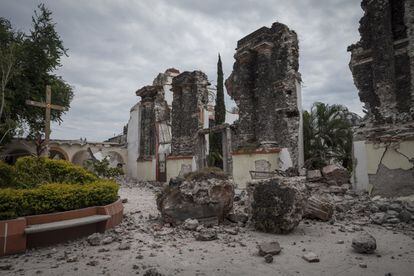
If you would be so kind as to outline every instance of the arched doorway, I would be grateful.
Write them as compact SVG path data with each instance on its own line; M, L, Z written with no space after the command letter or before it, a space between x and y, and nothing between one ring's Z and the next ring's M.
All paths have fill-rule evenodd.
M122 155L117 152L113 151L110 151L106 156L108 159L109 163L111 167L120 167L122 168L125 163L123 159Z
M69 159L69 158L66 152L63 150L59 148L55 147L51 147L49 151L49 157L50 159L59 160L64 160L68 161Z
M90 160L91 160L91 157L88 151L86 150L81 150L77 152L76 152L72 158L72 163L82 166L86 166L86 165L85 161Z

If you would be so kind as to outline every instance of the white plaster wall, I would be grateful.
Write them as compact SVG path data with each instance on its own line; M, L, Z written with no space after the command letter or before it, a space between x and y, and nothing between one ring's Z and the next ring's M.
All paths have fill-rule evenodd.
M271 171L279 169L279 165L278 163L279 157L279 153L268 153L264 154L262 153L258 154L252 153L254 154L236 154L232 156L233 160L233 177L234 181L240 189L245 189L247 182L252 180L250 175L250 171L255 171L255 160L267 160L271 165Z
M293 162L290 154L288 148L283 148L279 154L278 167L279 170L285 171L290 168L293 167Z
M182 164L189 165L191 165L193 172L194 170L193 163L193 159L195 158L189 159L191 158L186 158L184 159L167 159L167 181L168 181L172 178L174 178L178 176L181 170L181 168Z
M155 157L153 160L147 161L139 161L135 164L137 164L137 179L141 181L155 181L156 179L156 162Z
M128 122L127 145L128 156L127 169L127 176L134 179L138 179L137 160L139 156L140 134L140 117L141 109L140 102L130 109L130 117Z
M299 169L303 167L304 165L304 151L303 130L303 116L302 103L301 86L300 82L297 80L296 81L297 102L297 104L299 112L299 127L298 148L298 167Z
M373 175L377 174L380 163L391 170L399 169L406 170L411 170L414 166L408 159L414 158L414 141L404 141L396 143L387 144L381 143L375 143L364 141L353 141L353 150L354 168L352 181L356 189L361 189L370 190L375 183L369 183L369 175Z
M365 141L353 141L353 156L354 168L351 180L355 190L369 190L369 184L367 158L367 152L366 148Z

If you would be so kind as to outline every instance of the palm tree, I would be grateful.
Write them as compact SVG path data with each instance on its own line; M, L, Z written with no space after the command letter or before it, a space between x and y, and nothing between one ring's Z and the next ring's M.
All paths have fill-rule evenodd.
M352 159L351 155L352 147L352 125L349 118L355 118L356 114L351 113L347 108L341 105L330 105L319 102L313 104L310 112L305 111L303 115L304 133L305 166L310 169L320 168L334 161L339 163L346 168L352 169Z

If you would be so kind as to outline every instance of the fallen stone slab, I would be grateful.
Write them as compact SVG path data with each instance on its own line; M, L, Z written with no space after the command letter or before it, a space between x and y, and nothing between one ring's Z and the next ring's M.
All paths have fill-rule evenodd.
M262 243L258 245L259 250L259 254L260 256L273 255L271 256L279 254L281 252L281 248L279 243L276 241L272 241L274 242L268 242Z
M345 168L341 166L336 164L331 164L333 165L329 165L322 168L322 174L324 178L328 181L335 181L337 184L339 186L343 184L349 183L350 177L349 173Z
M196 236L196 240L199 241L210 241L215 240L219 237L217 237L217 232L215 230L211 229L202 229Z
M374 253L377 247L376 240L373 236L365 232L362 232L355 236L352 241L352 247L356 252L366 254L370 254Z
M312 252L308 252L301 257L308 262L313 263L318 262L320 261L318 256L314 253Z
M195 231L199 225L199 224L198 220L194 219L188 219L184 221L183 228L190 231Z
M322 174L320 170L307 170L306 175L306 180L310 182L317 182L323 180L323 178Z
M304 211L304 217L311 218L315 218L319 219L323 221L329 221L332 217L334 210L334 205L331 203L326 199L314 195L309 198L307 202L306 207Z
M272 233L283 234L289 233L294 230L302 219L305 205L305 201L302 192L296 186L294 182L286 178L273 178L264 180L250 182L247 184L248 202L248 207L251 218L250 218L256 230Z

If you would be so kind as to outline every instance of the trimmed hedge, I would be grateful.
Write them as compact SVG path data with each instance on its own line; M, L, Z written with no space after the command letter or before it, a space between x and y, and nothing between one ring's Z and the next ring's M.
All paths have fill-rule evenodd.
M54 183L39 185L38 187L27 189L18 189L8 188L0 189L0 220L16 218L23 216L42 214L65 211L89 207L106 205L116 201L119 187L117 183L111 180L99 180L94 182L86 184L76 184Z
M15 167L12 166L2 161L0 161L0 188L10 187L14 187L16 184L16 172Z
M42 157L38 158L34 157L23 157L18 159L15 165L16 176L15 177L16 188L33 188L41 184L50 183L73 183L84 184L99 180L98 177L84 168L63 160L54 160Z

